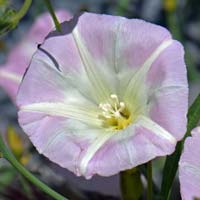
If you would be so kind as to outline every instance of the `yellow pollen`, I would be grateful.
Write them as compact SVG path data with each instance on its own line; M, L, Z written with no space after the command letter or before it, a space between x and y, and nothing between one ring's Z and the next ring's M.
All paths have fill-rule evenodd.
M105 103L100 103L99 106L102 112L101 113L99 116L99 118L103 120L103 126L106 128L111 128L116 130L120 130L126 128L131 122L131 118L130 113L127 108L124 102L120 101L119 100L118 96L115 94L111 94L110 97L109 101Z

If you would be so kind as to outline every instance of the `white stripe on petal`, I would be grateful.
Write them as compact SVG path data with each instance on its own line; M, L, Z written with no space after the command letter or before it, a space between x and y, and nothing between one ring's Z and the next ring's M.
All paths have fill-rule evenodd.
M149 69L153 63L164 50L172 44L173 40L169 39L171 40L167 40L161 43L161 44L151 55L145 62L142 67L142 69L146 72L148 72Z
M22 78L23 77L15 73L7 71L8 70L0 70L0 77L2 77L15 82L19 84L21 82Z
M174 144L176 144L177 141L175 137L162 127L160 125L153 121L149 118L145 116L139 116L137 121L136 124L139 125L140 125L147 129L151 131L158 136L165 139Z
M148 72L150 68L153 63L158 57L166 48L172 44L173 40L169 39L171 40L167 40L161 43L161 45L156 48L156 49L145 62L138 70L135 74L131 80L130 80L125 93L124 98L129 99L133 99L137 96L138 92L136 91L140 91L140 95L143 94L143 96L139 97L140 99L138 100L142 101L142 100L144 101L148 98L144 97L147 95L146 89L148 88L145 85L145 79Z
M134 112L135 109L139 109L145 111L146 109L148 98L149 92L148 87L145 83L145 80L148 72L152 64L158 57L168 46L172 44L173 40L169 39L171 40L167 40L161 43L161 45L157 47L157 48L150 56L145 62L137 71L129 82L126 90L124 94L124 100L130 104L129 106L132 113L135 115ZM145 113L140 113L143 114Z
M65 139L66 135L66 133L62 132L58 132L60 133L57 133L49 138L48 139L44 145L43 147L42 145L41 149L38 149L38 150L40 154L44 154L46 150L47 152L48 150L48 149L52 144L57 142L59 139L60 141L63 136L64 138L62 139Z
M117 133L113 132L115 131L111 132L102 133L102 136L100 136L90 145L81 161L80 166L80 172L83 176L86 172L87 168L89 162L93 157L98 150L115 134Z
M26 112L37 112L42 113L53 116L57 116L69 118L78 120L85 123L95 126L99 126L98 127L101 125L101 120L98 119L98 117L99 113L93 109L89 107L85 106L84 107L79 105L69 105L65 103L56 102L54 103L47 102L43 102L41 103L35 103L23 106L20 107L20 110Z
M99 102L102 102L108 99L111 92L109 90L108 86L105 85L105 79L104 81L102 77L100 77L100 73L98 72L96 68L95 63L92 57L88 51L86 46L84 45L84 41L82 40L77 28L75 28L72 34L76 45L86 73L91 83L93 88L93 92L94 96L96 96Z

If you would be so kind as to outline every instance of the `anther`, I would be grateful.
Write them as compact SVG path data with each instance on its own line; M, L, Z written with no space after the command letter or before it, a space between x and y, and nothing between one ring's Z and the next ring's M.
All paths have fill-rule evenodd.
M98 116L105 121L103 121L104 126L108 127L110 126L117 130L123 129L130 124L131 121L130 114L124 102L120 101L117 95L115 94L111 94L110 97L106 103L101 103L100 102L99 107L101 110L101 114Z
M116 94L112 94L110 95L111 99L112 99L118 104L119 104L119 100L117 95Z
M125 108L125 103L124 102L120 102L120 106L121 108Z
M121 113L125 108L125 103L123 102L119 102L119 100L116 94L112 94L110 95L111 99L111 102L109 103L100 103L99 106L103 111L102 113L105 118L111 118L113 117L118 118L122 117Z

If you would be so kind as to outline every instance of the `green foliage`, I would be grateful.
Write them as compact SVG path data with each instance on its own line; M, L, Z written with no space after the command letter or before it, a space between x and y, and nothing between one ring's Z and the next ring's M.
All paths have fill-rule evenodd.
M5 0L0 0L0 32L0 36L4 34L5 34L11 30L13 30L17 26L19 22L24 16L27 12L32 2L32 0L25 0L24 3L19 11L14 10L16 9L11 8L10 4Z

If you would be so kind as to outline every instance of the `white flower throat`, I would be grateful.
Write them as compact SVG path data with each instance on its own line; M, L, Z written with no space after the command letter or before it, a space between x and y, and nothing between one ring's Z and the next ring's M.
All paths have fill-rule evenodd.
M109 99L108 102L99 104L99 108L103 111L102 112L99 116L99 118L103 120L103 125L105 128L109 128L117 130L120 130L126 128L131 122L131 116L125 103L126 102L119 101L119 99L117 95L115 94L111 94Z

